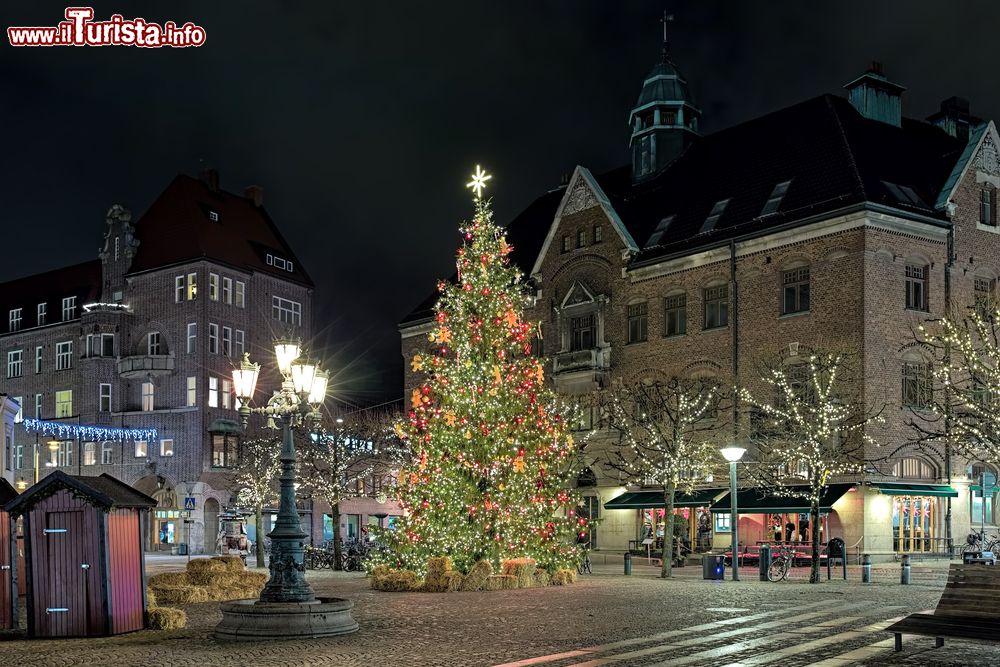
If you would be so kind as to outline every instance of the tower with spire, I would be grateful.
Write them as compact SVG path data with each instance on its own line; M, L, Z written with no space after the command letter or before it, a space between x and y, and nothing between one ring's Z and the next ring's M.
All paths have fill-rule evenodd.
M666 25L673 20L672 16L665 13L661 21L663 25L663 42L660 62L647 75L637 102L630 112L629 123L631 130L630 144L633 182L639 182L654 175L680 155L698 134L700 110L695 104L685 79L670 58L670 47Z

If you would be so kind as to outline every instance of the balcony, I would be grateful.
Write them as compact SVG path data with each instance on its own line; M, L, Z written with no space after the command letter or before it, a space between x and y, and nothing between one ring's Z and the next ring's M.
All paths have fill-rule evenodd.
M553 359L553 380L557 391L561 393L575 394L589 392L606 386L610 367L611 347L593 349L565 352L555 355Z
M173 373L175 368L175 360L173 355L134 355L118 359L118 373L123 378L129 379L168 375Z

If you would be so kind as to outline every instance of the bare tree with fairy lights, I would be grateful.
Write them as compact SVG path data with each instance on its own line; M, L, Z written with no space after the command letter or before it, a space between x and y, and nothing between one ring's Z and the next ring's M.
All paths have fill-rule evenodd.
M745 468L754 481L776 496L802 499L809 504L811 555L810 583L818 583L820 579L820 504L825 490L835 476L863 473L868 447L878 447L878 442L869 431L882 421L882 408L868 408L859 396L860 378L853 374L848 353L816 352L797 358L775 359L762 363L758 389L739 388L739 401L750 408L749 438L756 449L755 462Z
M717 384L706 380L672 378L664 381L619 384L605 391L600 399L604 421L603 426L612 436L606 447L606 454L601 462L607 468L622 474L629 484L655 484L662 487L665 526L661 578L672 576L674 509L677 493L690 493L717 463L719 438L723 431L725 410L721 404L727 399Z
M237 504L254 508L255 518L255 537L256 567L265 568L264 553L263 508L277 500L278 496L275 482L280 471L280 438L276 436L270 438L256 437L241 442L237 466L232 474L232 485L237 491Z

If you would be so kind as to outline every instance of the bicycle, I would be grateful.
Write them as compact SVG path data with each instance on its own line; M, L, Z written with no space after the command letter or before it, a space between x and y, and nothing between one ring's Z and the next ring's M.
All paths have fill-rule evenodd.
M592 561L589 554L590 550L590 544L588 541L583 547L583 558L578 562L577 569L578 574L593 574L592 569Z
M985 535L985 530L977 531L973 530L966 538L966 544L962 545L961 555L964 562L966 552L978 552L989 551L995 553L1000 549L1000 537L996 536L989 538Z
M790 550L782 549L773 558L768 569L767 575L769 582L776 582L784 580L787 576L793 564L794 553Z

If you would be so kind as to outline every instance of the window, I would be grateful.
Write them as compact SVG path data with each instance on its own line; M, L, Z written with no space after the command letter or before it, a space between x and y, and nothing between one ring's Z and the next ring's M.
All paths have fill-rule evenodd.
M96 442L83 442L82 463L85 466L91 466L96 464Z
M24 444L17 444L14 451L14 457L13 470L24 468Z
M161 439L160 444L160 456L165 457L174 456L174 443L173 439Z
M57 465L63 467L61 466L69 467L73 466L73 447L74 441L70 440L63 440L65 441L60 441L57 456Z
M905 268L905 293L906 301L905 305L906 309L922 311L928 311L927 279L928 271L928 266L924 266L908 264Z
M936 478L936 473L934 469L930 464L923 460L915 458L904 458L897 462L893 467L893 475L899 478L928 480L932 480Z
M233 283L232 278L226 277L222 277L222 301L227 304L232 304Z
M73 416L73 411L72 390L55 391L55 418L61 418Z
M76 316L76 297L74 296L62 298L62 321L68 321L74 319Z
M208 328L208 352L211 354L218 354L219 334L219 325L214 323L209 323Z
M563 238L562 248L562 252L569 252L572 248L572 244L571 246L572 240L569 235L564 235Z
M209 407L218 407L219 403L218 388L218 378L214 377L209 377L209 392L208 403Z
M189 407L193 407L197 405L197 380L195 376L188 376L186 379L186 405Z
M227 379L222 379L221 407L229 410L231 401L231 381Z
M236 466L238 462L238 442L235 436L217 433L212 435L212 467L218 467L227 468Z
M791 363L783 368L784 384L776 387L775 404L784 411L794 406L789 403L803 403L811 405L815 405L817 401L816 388L810 366L805 362Z
M219 275L214 273L209 273L209 299L212 301L219 301Z
M222 354L228 357L232 356L232 327L222 327Z
M245 306L245 296L246 290L245 283L241 281L236 281L235 286L235 304L237 307L244 308Z
M277 296L272 296L272 315L274 319L284 323L296 326L300 326L302 316L300 303L282 298Z
M35 346L35 373L38 374L42 372L43 346Z
M197 344L197 323L188 323L187 325L186 350L188 354L192 354L196 352Z
M150 332L147 337L147 355L152 356L161 355L161 337L159 332Z
M810 308L810 267L801 267L782 272L782 314L788 314L808 312Z
M602 242L602 225L594 225L593 230L593 240L594 244Z
M14 397L13 400L18 404L18 410L14 418L14 423L19 423L23 422L23 397Z
M647 134L639 138L638 142L639 146L638 157L638 175L643 176L652 172L654 168L655 139L651 134Z
M627 305L627 343L633 343L642 342L647 340L648 328L648 304L646 302Z
M194 300L197 295L197 274L193 272L188 274L187 273L186 296L187 300Z
M241 330L235 330L235 352L237 357L241 358L245 352L245 332Z
M661 219L654 230L646 244L646 247L651 247L659 245L663 237L668 230L675 216L671 215Z
M587 244L587 234L585 229L580 229L577 233L577 248L584 248Z
M731 532L731 513L715 513L715 532L724 532L726 533Z
M985 317L990 315L996 306L994 293L996 281L988 278L976 277L974 280L974 285L975 309L980 315Z
M154 386L152 382L144 382L141 386L141 407L142 411L149 412L154 410Z
M699 231L699 233L705 233L714 230L718 221L728 205L731 199L727 198L716 202Z
M219 222L220 217L218 212L213 210L210 210L208 214L210 221L215 222Z
M35 419L42 419L42 412L43 394L35 394Z
M704 328L707 329L719 328L728 326L728 285L721 285L704 289Z
M47 303L38 303L36 312L37 318L37 325L42 326L46 324L47 312Z
M23 357L23 350L14 350L7 353L7 377L11 378L22 377Z
M134 456L138 458L141 457L146 457L148 454L148 445L147 441L141 440L135 440L134 443Z
M20 330L22 321L22 309L19 308L9 310L9 331L16 331Z
M111 412L112 408L111 396L112 386L111 384L101 383L99 386L99 411L104 412Z
M101 444L101 465L111 465L113 462L113 443L110 441L103 441Z
M686 332L686 294L681 294L672 296L666 297L664 301L665 315L665 336L671 336L684 335Z
M595 314L589 314L578 317L574 317L570 319L570 347L571 351L589 350L595 346L596 335L595 326Z
M971 482L970 489L970 516L972 524L983 523L996 523L996 516L995 512L998 490L999 492L997 471L991 466L979 463L971 466L969 474Z
M97 357L114 357L114 334L88 334L86 338L86 355L88 358Z
M185 298L185 278L182 274L181 276L175 276L175 302L182 302Z
M777 211L785 194L786 193L791 181L784 181L776 185L772 191L761 212L761 216L768 215Z
M120 257L120 237L116 236L114 246L114 261L118 261Z
M902 404L909 407L924 408L929 406L932 396L932 378L930 365L922 362L904 362L902 372Z
M996 197L996 189L991 187L986 187L981 190L980 205L980 224L987 226L997 226Z
M72 341L57 342L56 349L56 370L65 370L72 367Z

